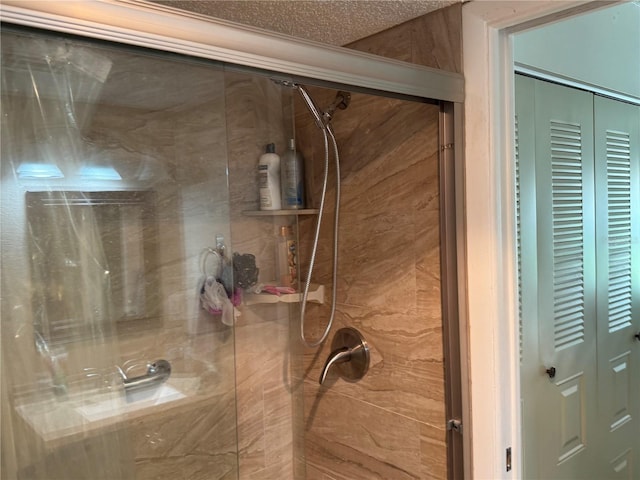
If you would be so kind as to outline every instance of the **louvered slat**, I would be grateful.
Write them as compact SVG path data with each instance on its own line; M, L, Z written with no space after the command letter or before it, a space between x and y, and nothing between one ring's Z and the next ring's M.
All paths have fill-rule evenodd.
M515 121L515 178L516 200L516 242L517 256L518 308L519 330L519 360L521 365L523 360L523 324L522 317L523 313L522 304L522 271L521 240L521 197L520 184L521 180L520 175L520 154L519 139L518 118L516 114Z
M609 332L614 332L630 326L631 322L632 293L631 276L631 173L630 141L629 136L626 132L606 131L606 140L608 209L608 322Z
M581 125L550 121L551 145L551 160L553 257L554 307L554 343L557 351L583 342L585 334L583 217L582 197L583 191L581 136Z

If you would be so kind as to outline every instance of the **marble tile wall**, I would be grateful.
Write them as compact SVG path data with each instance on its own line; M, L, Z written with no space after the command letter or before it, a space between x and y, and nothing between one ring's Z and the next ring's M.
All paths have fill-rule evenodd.
M461 73L462 69L461 40L461 5L454 5L430 13L369 37L351 43L346 47L412 63L453 72Z
M438 106L353 94L350 107L335 114L333 124L340 147L342 191L337 308L336 323L329 338L343 325L360 329L375 353L368 374L355 384L337 378L333 371L324 386L317 385L320 368L330 352L329 341L319 352L306 351L303 362L310 373L304 380L304 422L297 426L305 431L304 451L308 480L445 479L447 475L446 459L443 349L440 282L438 150ZM352 44L351 48L453 71L460 71L460 7L453 6ZM296 127L298 146L307 160L312 189L317 200L323 154L321 141L303 106L297 104ZM330 258L331 228L327 221L315 277L320 283L331 284ZM317 336L328 320L328 306L310 308L308 322ZM333 100L334 92L315 88L311 91L318 105L326 105ZM302 248L309 248L311 225L301 223ZM334 207L330 199L328 212Z
M290 322L291 312L287 305L270 304L262 305L240 305L235 331L236 351L236 382L238 406L239 477L244 480L294 479L293 460L294 442L293 417L296 395L301 395L300 382L294 383L292 376L295 369L291 362L292 347ZM275 143L277 154L285 152L287 136L293 133L291 91L282 88L265 77L226 71L226 84L230 195L231 201L231 230L234 252L254 254L260 271L259 282L268 283L275 278L275 254L278 225L293 223L293 217L251 217L244 215L244 211L258 210L259 204L257 173L258 159L268 143Z
M278 225L293 223L293 217L265 218L248 217L242 212L258 209L257 162L268 143L275 143L279 154L284 152L287 137L293 132L291 91L283 89L265 77L227 71L218 91L224 94L167 120L162 127L168 129L172 153L165 167L170 178L178 179L178 186L163 188L159 199L160 225L166 245L159 262L165 300L162 331L157 334L152 348L142 346L139 340L133 339L120 348L129 353L161 349L173 353L179 367L204 370L210 387L220 394L208 396L210 404L179 413L175 421L158 416L135 423L132 430L135 443L137 478L176 478L177 472L185 478L239 478L243 480L261 480L294 478L294 398L302 393L301 382L294 383L292 373L297 367L291 363L290 307L278 305L242 305L238 307L233 335L211 325L194 304L192 286L186 279L198 276L198 253L203 245L190 243L204 235L212 241L219 232L225 235L230 252L255 254L261 282L267 283L275 277L275 250ZM212 368L202 367L189 356L195 352L196 360L207 359ZM185 340L185 313L189 320ZM223 170L229 166L228 180ZM194 429L203 435L189 434Z
M263 282L275 277L275 236L278 225L296 221L288 216L281 219L247 217L241 212L258 208L255 166L266 144L274 141L280 154L294 125L291 91L281 89L266 78L232 72L212 78L206 69L170 68L166 82L173 94L161 96L161 104L151 104L140 92L159 92L161 64L120 59L122 67L112 71L114 83L146 82L146 88L122 90L110 83L83 134L126 170L126 165L152 169L157 193L158 260L160 310L157 318L142 329L130 329L116 341L68 347L68 365L83 365L90 360L102 368L138 359L170 359L177 377L197 376L201 386L195 401L177 408L136 417L124 428L115 427L97 437L87 432L84 438L53 450L34 441L33 433L18 421L3 424L3 438L7 433L17 441L8 452L18 456L9 465L23 477L63 472L73 460L90 479L96 470L120 478L211 478L272 479L445 478L444 415L439 277L437 162L437 107L355 94L349 110L336 114L334 124L342 154L343 206L337 324L358 327L372 344L374 361L366 380L352 384L330 378L328 386L319 389L315 381L327 351L299 353L297 309L274 305L240 306L234 335L202 313L195 299L200 251L221 233L232 241L232 251L255 254ZM440 11L350 46L358 49L455 71L459 70L459 9ZM43 379L41 360L26 353L32 349L28 311L8 314L4 304L3 320L3 419L16 379ZM27 259L15 245L24 245L23 219L14 216L25 209L3 159L3 224L15 231L8 244L3 244L3 259L10 251L15 268L5 264L17 288L3 289L16 304L27 305ZM295 129L299 147L308 160L310 189L316 196L322 152L318 132L301 103L296 106ZM317 281L330 285L328 236L320 248ZM302 253L309 251L308 234L314 222L309 218L299 220ZM309 324L322 324L327 306L310 306ZM313 94L320 106L330 103L335 92L315 88ZM229 204L218 201L228 189ZM229 187L223 169L229 161ZM24 341L8 341L20 332Z
M210 76L202 75L201 81L211 88L208 95L200 98L199 107L173 113L161 110L154 116L158 124L145 126L169 144L170 148L161 159L164 176L155 186L157 201L156 227L160 237L156 273L161 280L161 328L152 332L131 332L119 335L118 349L122 363L141 358L165 358L172 363L172 376L179 378L198 378L199 390L189 404L140 417L128 424L128 431L133 446L136 479L211 478L231 479L237 476L234 343L232 330L221 323L219 316L212 316L202 310L197 299L197 285L203 274L200 261L202 248L215 246L216 235L222 235L230 243L228 191L226 175L226 122L224 114L223 76L221 71Z

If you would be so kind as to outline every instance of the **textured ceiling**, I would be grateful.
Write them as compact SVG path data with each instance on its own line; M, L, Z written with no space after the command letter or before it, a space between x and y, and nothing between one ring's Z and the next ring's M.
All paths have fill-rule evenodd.
M155 2L176 8L290 35L333 45L343 45L368 36L427 13L462 1L460 0L234 0L154 0Z

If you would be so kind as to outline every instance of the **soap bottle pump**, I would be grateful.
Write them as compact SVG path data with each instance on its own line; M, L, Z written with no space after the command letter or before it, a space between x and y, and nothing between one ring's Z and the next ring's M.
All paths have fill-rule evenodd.
M271 143L266 146L265 153L260 156L258 167L259 177L259 184L260 210L281 210L280 173L280 158L275 152L275 144Z

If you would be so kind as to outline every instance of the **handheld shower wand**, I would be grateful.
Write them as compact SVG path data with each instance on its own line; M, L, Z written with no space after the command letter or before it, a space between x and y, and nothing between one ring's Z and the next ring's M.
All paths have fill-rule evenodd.
M307 274L304 285L300 314L300 337L304 345L312 348L321 345L327 337L331 329L335 315L336 305L338 258L339 215L340 201L340 168L339 153L335 136L330 124L332 116L336 109L345 109L349 104L351 95L347 92L339 92L334 101L325 112L321 112L306 89L301 85L284 81L279 83L296 89L306 105L318 127L323 133L325 153L323 183L318 216L315 229L313 245ZM328 181L329 159L329 137L332 142L335 160L336 179L333 250L332 297L330 318L321 337L317 340L312 342L307 340L305 333L305 317L308 295L318 247L322 219L323 215Z
M315 121L318 128L324 131L325 127L325 123L323 119L323 115L318 108L310 95L306 89L302 85L294 84L296 89L302 98L305 104L312 115Z
M317 125L323 133L325 154L324 165L323 185L315 231L313 245L307 275L305 280L300 312L300 336L304 345L308 347L317 347L325 341L331 329L335 315L337 290L338 252L339 222L340 194L340 179L339 156L336 139L329 123L330 115L321 114L306 89L302 85L297 85L297 89L312 115ZM331 311L329 320L321 337L315 341L308 341L305 334L305 317L308 294L316 258L325 203L328 180L329 160L329 153L328 138L331 138L333 144L335 157L336 179L334 220L332 291Z

